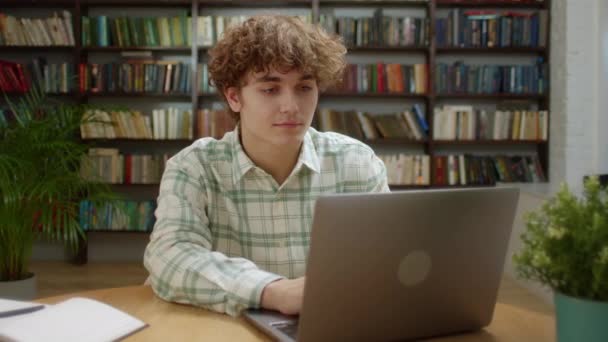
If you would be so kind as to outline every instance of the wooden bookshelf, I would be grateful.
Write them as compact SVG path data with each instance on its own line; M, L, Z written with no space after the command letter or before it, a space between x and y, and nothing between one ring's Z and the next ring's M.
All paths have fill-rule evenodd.
M183 93L163 93L141 92L87 92L82 94L82 96L87 97L128 97L139 98L143 97L150 98L164 98L168 99L191 100L191 94Z
M81 52L107 52L112 53L130 51L142 51L165 52L191 54L191 47L186 46L176 47L149 46L118 47L114 46L103 47L94 46L81 47Z
M463 54L494 54L507 55L530 54L545 54L549 51L543 47L494 47L490 48L480 47L439 47L435 49L437 54L456 54L454 55Z
M71 6L75 6L77 0L3 0L1 4L2 8L29 8L33 7L38 8L68 8Z
M432 186L428 185L409 185L395 184L391 184L393 185L389 185L389 189L390 187L391 191L408 190L419 190L428 189Z
M351 92L331 91L327 91L329 92L322 93L320 97L323 98L327 98L331 97L338 98L350 98L354 97L361 98L396 98L419 99L423 99L428 96L424 94L398 93L363 93Z
M12 46L0 45L0 53L21 53L44 52L55 52L70 53L74 51L75 47L73 46Z
M478 8L521 8L542 9L547 8L549 0L547 0L540 2L532 0L514 0L510 1L506 0L436 0L436 7L455 7Z
M399 7L427 7L432 4L432 1L408 1L382 0L367 1L353 0L320 0L318 5L325 7L376 7L380 6Z
M382 138L380 139L373 139L361 140L365 143L374 147L381 146L421 146L427 144L427 140L416 140L404 138Z
M547 95L543 94L479 94L448 94L440 93L433 95L438 99L457 99L480 100L523 100L538 101L546 99Z
M477 188L481 188L494 187L496 184L481 184L459 185L404 185L395 184L389 185L390 191L410 190L414 190L437 189L456 189Z
M422 46L348 46L347 48L349 53L358 52L384 52L403 53L407 52L420 53L428 53L430 47Z
M501 146L524 145L540 145L547 144L547 142L542 140L433 140L428 143L437 146L441 145L446 146L457 146L468 145L479 146L486 145Z
M188 7L192 5L196 0L154 0L150 1L142 0L124 0L126 1L118 0L74 0L79 3L81 7L85 8L90 7L144 7L148 8L165 7Z
M129 234L146 234L150 235L151 231L141 231L122 229L124 230L116 229L117 230L109 229L96 229L92 230L85 230L84 232L88 234L91 233L108 233Z
M312 17L317 21L321 12L330 7L359 8L410 8L424 11L430 23L431 37L428 46L350 46L347 51L352 54L367 54L375 56L380 62L385 54L422 55L428 67L428 94L360 93L332 91L321 94L320 99L347 101L355 100L379 104L389 101L424 104L429 128L433 127L433 109L445 101L457 100L472 103L502 102L510 100L519 100L537 104L540 110L550 110L550 94L439 94L434 92L435 69L439 56L486 56L490 59L499 56L542 56L550 66L550 39L545 47L497 47L491 48L469 47L437 47L434 24L439 12L454 8L464 9L468 8L549 10L551 6L550 0L539 2L534 1L468 0L393 1L333 0L2 0L1 8L53 8L69 10L72 15L76 46L71 47L61 46L42 47L38 46L0 46L0 54L13 53L71 53L73 64L88 63L90 53L117 54L128 51L150 51L156 54L188 55L195 68L209 48L197 45L197 31L193 32L192 39L194 46L168 47L135 46L131 47L109 47L81 46L81 18L97 7L123 9L129 7L155 9L162 15L163 9L178 8L191 13L204 15L206 9L216 9L279 8L309 9ZM431 179L433 183L434 156L441 155L447 146L451 150L480 148L490 149L514 147L525 147L537 152L545 174L549 175L549 141L502 140L498 141L456 141L393 139L381 139L364 141L374 148L397 147L422 149L424 154L430 155ZM220 99L219 93L201 94L192 86L192 91L186 94L162 93L90 92L49 95L65 98L71 98L83 105L96 98L114 98L133 99L134 104L144 101L172 101L191 102L195 128L198 109ZM83 142L102 147L114 147L133 151L139 148L155 149L160 148L180 149L192 143L196 139L163 140L147 139L88 139ZM147 193L159 184L119 184L111 186L121 191ZM391 185L392 190L411 190L445 188L458 188L462 186L410 185ZM103 233L147 233L130 231L101 230L86 232ZM81 254L79 262L86 262L86 243ZM547 26L551 28L551 16L549 12ZM468 185L467 187L480 187L493 185ZM7 94L12 98L22 94Z
M239 0L200 0L199 5L204 8L205 7L213 7L236 8L252 8L285 7L293 7L310 8L312 4L312 0L267 0L261 1Z

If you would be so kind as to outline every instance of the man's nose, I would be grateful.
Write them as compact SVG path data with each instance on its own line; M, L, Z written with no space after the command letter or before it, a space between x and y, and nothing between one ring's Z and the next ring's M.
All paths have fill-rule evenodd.
M296 94L295 95L293 91L285 91L281 97L280 108L280 112L283 113L297 113L299 109Z

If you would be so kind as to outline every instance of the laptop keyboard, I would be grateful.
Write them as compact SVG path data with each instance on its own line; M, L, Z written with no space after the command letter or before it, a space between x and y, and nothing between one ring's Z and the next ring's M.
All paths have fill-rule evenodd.
M272 323L272 326L277 329L291 338L295 340L296 338L298 327L298 321L280 321L282 322L278 322Z

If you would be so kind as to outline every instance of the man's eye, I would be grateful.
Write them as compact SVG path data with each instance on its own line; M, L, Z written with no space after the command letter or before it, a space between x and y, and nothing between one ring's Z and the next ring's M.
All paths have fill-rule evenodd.
M276 88L272 87L274 88L267 88L262 90L263 92L267 94L271 94L276 92Z
M303 86L300 88L304 91L308 91L312 90L312 87L308 86Z

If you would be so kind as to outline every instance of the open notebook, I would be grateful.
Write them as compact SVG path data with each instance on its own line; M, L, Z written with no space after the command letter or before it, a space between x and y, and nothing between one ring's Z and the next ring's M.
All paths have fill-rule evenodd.
M0 298L0 318L27 313L39 310L45 307L45 304L34 303L14 300L4 299Z
M37 311L4 318L0 318L0 341L32 341L62 341L95 342L119 340L147 327L146 323L106 304L90 299L76 297L54 305L50 305Z

